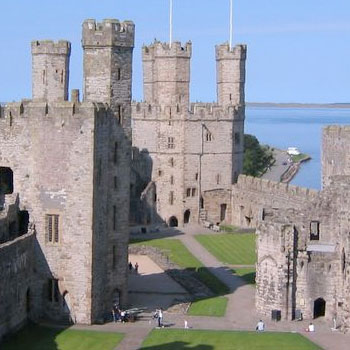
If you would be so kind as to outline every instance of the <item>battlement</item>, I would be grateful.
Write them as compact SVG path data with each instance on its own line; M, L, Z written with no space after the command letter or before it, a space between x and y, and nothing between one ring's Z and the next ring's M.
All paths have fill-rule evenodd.
M236 187L240 190L249 191L257 191L262 193L267 192L270 196L277 195L282 196L287 199L289 197L295 197L304 199L312 201L320 198L320 191L315 190L282 183L249 176L243 175L239 175L238 180L234 187Z
M240 106L233 106L223 107L215 103L191 103L189 111L184 109L181 105L163 106L156 104L150 104L146 102L132 102L132 116L136 119L167 119L185 118L185 119L189 118L193 120L213 120L228 119L239 120L244 119L244 107Z
M323 136L334 137L339 137L337 138L346 137L350 137L350 126L348 125L343 126L335 125L330 125L323 128Z
M165 43L155 40L154 43L148 46L143 46L142 50L143 60L148 59L152 60L158 57L176 57L191 58L192 52L192 44L189 40L183 47L181 42L173 42L171 47L169 43Z
M83 22L83 26L82 41L83 48L90 47L111 47L115 46L128 47L134 47L135 24L131 21L127 21L121 22L116 19L104 19L101 23L97 22L93 19L88 19Z
M233 60L231 59L240 60L246 60L247 50L247 46L242 44L237 45L231 49L228 43L223 43L225 44L216 45L215 50L216 48L216 59L228 59Z
M50 103L40 101L24 100L20 102L9 103L5 106L3 115L0 119L0 128L10 128L20 121L25 121L33 118L36 119L40 119L46 117L53 120L62 120L62 117L66 118L69 117L79 117L77 116L86 117L93 116L95 112L105 114L109 107L106 104L89 102L76 103L67 101L54 102Z
M37 41L32 41L31 44L32 54L35 55L43 54L48 55L62 55L69 56L71 52L71 43L68 41L64 40L60 40L56 42L55 42L51 40L35 40Z

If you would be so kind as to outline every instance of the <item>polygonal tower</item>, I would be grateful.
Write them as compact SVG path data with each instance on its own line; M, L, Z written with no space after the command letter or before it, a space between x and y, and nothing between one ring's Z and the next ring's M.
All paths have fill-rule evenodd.
M216 45L217 78L217 96L218 104L222 106L233 105L244 105L245 101L244 87L245 83L245 73L246 51L246 45L238 45L231 49L229 44Z
M131 133L131 104L132 70L132 56L134 44L134 24L130 21L120 22L115 19L107 19L100 23L96 23L94 19L89 19L83 22L83 36L82 43L84 51L84 101L90 101L108 103L113 111L120 124L129 136Z
M40 100L49 102L64 101L68 100L69 67L69 63L71 48L71 44L67 41L61 41L55 42L46 40L48 41L33 41L31 45L32 51L32 94L33 100Z
M144 93L144 100L149 103L153 103L165 106L176 105L182 105L188 107L189 103L190 63L192 48L192 44L188 41L185 46L181 46L181 42L174 42L171 44L155 41L153 44L143 47L143 51Z

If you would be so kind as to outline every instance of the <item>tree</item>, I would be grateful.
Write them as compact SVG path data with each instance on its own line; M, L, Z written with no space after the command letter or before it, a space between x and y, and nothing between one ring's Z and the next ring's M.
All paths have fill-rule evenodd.
M269 146L261 146L257 138L253 135L245 134L244 137L244 155L243 170L243 174L258 177L264 174L268 168L274 163L274 158L271 150Z

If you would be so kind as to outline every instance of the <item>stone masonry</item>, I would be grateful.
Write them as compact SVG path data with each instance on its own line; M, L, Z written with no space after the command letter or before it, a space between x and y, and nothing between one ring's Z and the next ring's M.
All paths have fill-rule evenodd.
M261 179L240 175L237 183L221 195L216 191L207 191L204 195L204 205L208 217L214 220L218 218L218 211L222 202L229 203L231 224L243 227L255 227L257 236L256 293L256 308L262 314L271 318L273 311L280 312L283 319L293 320L302 317L309 319L324 317L331 322L335 321L343 331L350 331L350 225L349 221L350 205L350 169L348 165L347 152L349 145L350 127L329 126L323 132L323 187L322 192Z
M28 319L48 318L59 321L89 324L102 321L114 301L127 305L127 271L128 255L131 140L131 70L134 30L133 22L120 22L116 20L106 20L100 23L88 19L83 25L84 71L84 100L80 103L78 90L72 91L72 101L68 101L68 93L70 42L32 41L33 69L33 99L8 104L0 108L0 264L1 278L9 274L11 283L7 286L0 284L0 339L5 334L16 329Z
M139 197L151 180L154 184L152 191L156 188L153 205L148 201L142 212L150 211L156 215L145 217L143 223L162 221L174 226L197 222L202 215L204 191L219 189L230 189L242 170L243 158L243 141L245 110L244 92L245 74L246 46L238 45L231 50L227 43L216 47L218 103L190 103L189 89L190 79L190 61L193 45L189 42L183 46L177 41L171 45L155 41L152 45L143 47L144 101L132 103L133 145L138 151L138 157L134 162L135 179L144 184L134 195ZM141 156L148 157L147 171L140 170L139 164ZM138 182L134 179L136 188Z

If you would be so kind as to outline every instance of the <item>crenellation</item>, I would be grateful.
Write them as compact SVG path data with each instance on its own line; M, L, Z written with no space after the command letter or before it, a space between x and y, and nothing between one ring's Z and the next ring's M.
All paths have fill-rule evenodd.
M83 33L82 44L84 49L88 47L92 48L93 47L134 47L135 24L131 21L127 21L121 22L115 19L106 19L101 22L97 22L93 19L89 19L84 21L83 26Z

